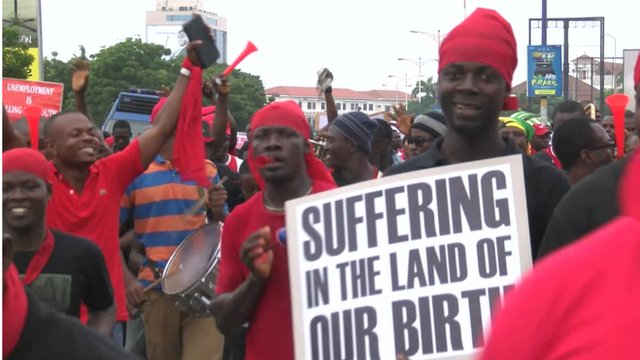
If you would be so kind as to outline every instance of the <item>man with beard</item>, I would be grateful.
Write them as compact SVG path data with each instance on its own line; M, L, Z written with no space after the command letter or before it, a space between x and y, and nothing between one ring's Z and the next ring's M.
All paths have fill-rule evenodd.
M262 190L237 207L226 219L221 241L221 262L212 309L219 328L225 334L230 334L247 322L249 326L246 338L246 359L251 360L267 358L285 360L294 358L287 251L284 245L277 240L276 232L285 226L285 201L335 188L331 177L320 160L315 157L309 139L311 132L303 112L295 102L285 101L270 103L254 114L251 123L253 132L247 160L258 184Z
M501 109L511 110L517 107L510 100L511 81L517 62L517 50L515 38L510 24L494 10L479 8L449 33L440 47L439 66L439 96L447 123L447 131L444 136L436 140L429 151L391 168L384 175L392 175L441 166L516 154L521 153L512 140L500 138L498 126ZM535 255L552 211L570 186L565 176L555 168L522 154L523 162L532 253Z

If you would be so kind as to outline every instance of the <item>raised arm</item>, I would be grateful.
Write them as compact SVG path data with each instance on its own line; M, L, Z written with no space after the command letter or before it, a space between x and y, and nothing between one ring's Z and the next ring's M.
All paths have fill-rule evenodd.
M329 124L338 117L338 112L337 110L335 101L332 94L332 87L330 86L324 91L325 103L326 101L327 120Z
M175 133L183 97L189 83L189 77L181 73L178 78L174 87L167 99L166 103L159 112L154 122L153 127L139 136L139 142L142 166L145 168L151 163L167 140ZM187 47L187 55L191 63L195 66L200 67L197 54L195 50L197 46L201 44L201 41L193 41Z
M91 120L92 118L89 113L86 97L86 90L88 86L89 74L89 66L88 62L78 59L72 66L71 70L72 72L72 91L74 95L76 110L86 116Z

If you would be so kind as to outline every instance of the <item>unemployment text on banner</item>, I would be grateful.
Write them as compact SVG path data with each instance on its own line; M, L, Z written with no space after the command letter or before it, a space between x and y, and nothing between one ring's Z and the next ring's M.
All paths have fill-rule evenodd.
M9 116L10 120L14 121L19 119L24 115L24 111L26 107L33 105L40 107L42 111L41 117L49 117L61 111L62 106L63 84L59 83L29 81L9 78L3 78L3 89L2 94L3 98L3 102Z
M296 359L395 359L396 353L404 353L411 359L464 359L472 357L483 344L489 321L503 295L532 265L521 155L509 156L409 173L358 184L288 202L286 206L289 261Z

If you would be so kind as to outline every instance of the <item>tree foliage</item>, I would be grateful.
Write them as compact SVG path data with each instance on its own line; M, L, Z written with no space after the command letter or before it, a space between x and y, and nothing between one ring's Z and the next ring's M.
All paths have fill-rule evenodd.
M89 56L89 84L87 92L87 98L89 109L96 123L101 124L105 119L111 106L120 92L133 88L160 90L165 87L172 88L178 76L183 57L169 58L170 51L162 46L143 42L139 39L129 38L119 43L102 49L96 54ZM253 113L265 104L264 85L258 76L234 70L229 78L232 88L232 92L229 98L229 109L238 123L238 128L243 129ZM71 91L71 65L77 58L65 62L58 60L54 53L54 57L44 59L44 79L48 81L64 83L64 110L74 109L73 95ZM203 78L208 79L222 72L226 65L216 64L204 72Z
M6 77L22 79L27 79L30 74L30 67L35 59L33 55L28 52L28 45L20 40L20 34L17 30L10 26L3 26L3 77Z
M410 113L419 114L425 113L433 110L438 102L438 86L436 81L435 83L433 77L429 77L426 81L422 80L416 83L411 93L412 102L408 104L408 110ZM422 97L417 96L421 93Z

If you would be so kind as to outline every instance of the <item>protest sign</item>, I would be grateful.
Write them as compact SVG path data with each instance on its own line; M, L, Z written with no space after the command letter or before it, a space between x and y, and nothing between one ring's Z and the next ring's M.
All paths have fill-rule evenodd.
M3 103L11 121L19 120L24 114L26 107L33 105L40 107L42 110L41 116L47 118L61 111L62 106L63 84L59 83L30 81L17 79L3 78L3 89L2 93L3 97Z
M531 260L524 181L521 155L510 156L413 172L353 185L287 202L286 207L289 263L296 359L395 359L396 353L404 353L411 359L470 359L483 345L490 317L496 310L504 294L531 266Z

